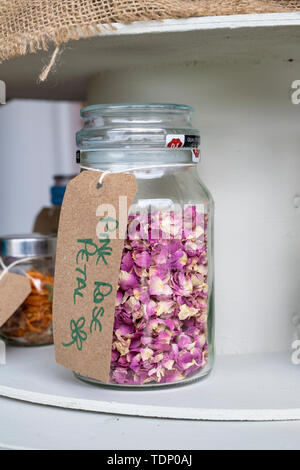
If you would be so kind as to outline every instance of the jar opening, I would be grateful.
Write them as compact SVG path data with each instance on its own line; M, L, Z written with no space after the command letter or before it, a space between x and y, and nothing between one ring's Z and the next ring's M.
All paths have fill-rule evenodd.
M117 104L102 104L87 106L81 110L81 115L83 119L88 115L92 113L106 115L104 114L110 115L124 113L122 114L137 113L177 113L194 113L194 108L188 105L181 104L147 103L121 103Z

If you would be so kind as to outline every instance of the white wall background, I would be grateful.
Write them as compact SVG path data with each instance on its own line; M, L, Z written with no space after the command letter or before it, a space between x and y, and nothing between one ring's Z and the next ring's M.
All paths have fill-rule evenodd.
M54 174L71 174L78 171L75 162L75 132L81 127L79 114L80 104L76 103L16 100L0 107L0 226L0 234L23 233L31 232L34 218L41 207L50 205L50 188Z
M196 107L195 125L200 128L202 136L202 163L200 167L201 177L213 194L216 204L216 316L217 350L224 353L239 353L286 350L290 349L293 336L291 317L300 310L300 209L295 206L295 198L300 195L300 107L292 104L290 94L292 80L300 79L300 63L274 57L265 61L235 60L215 64L211 62L131 68L101 74L91 80L89 88L89 103L144 101L186 103Z

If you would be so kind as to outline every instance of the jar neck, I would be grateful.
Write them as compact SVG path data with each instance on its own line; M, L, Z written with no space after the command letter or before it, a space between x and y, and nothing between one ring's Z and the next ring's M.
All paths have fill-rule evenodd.
M171 167L180 164L193 164L192 153L190 150L151 150L135 151L121 149L123 150L112 150L90 151L81 151L79 166L84 167L107 171L128 171L133 168L140 168L149 167L153 168L165 165Z

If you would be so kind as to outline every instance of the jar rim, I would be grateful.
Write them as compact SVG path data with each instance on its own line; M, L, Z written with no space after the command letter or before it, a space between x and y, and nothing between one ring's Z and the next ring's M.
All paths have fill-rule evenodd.
M191 106L183 104L161 103L117 103L115 104L102 104L92 105L85 107L81 110L81 117L85 117L85 115L90 113L99 111L103 114L119 113L140 112L145 112L180 113L193 113L195 109Z
M57 236L55 235L45 235L34 233L32 234L24 234L1 236L0 239L0 256L19 258L25 257L44 256L52 256L56 254Z

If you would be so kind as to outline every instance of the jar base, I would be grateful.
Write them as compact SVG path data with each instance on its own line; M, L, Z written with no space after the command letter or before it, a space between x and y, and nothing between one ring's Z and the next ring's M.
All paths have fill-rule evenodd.
M106 383L87 377L75 372L73 372L76 378L83 382L88 383L95 386L121 390L121 389L142 391L166 388L180 387L183 386L193 384L208 377L212 370L212 364L207 364L203 369L196 374L191 377L177 382L160 384L158 383L153 383L141 385L115 384L117 383Z

